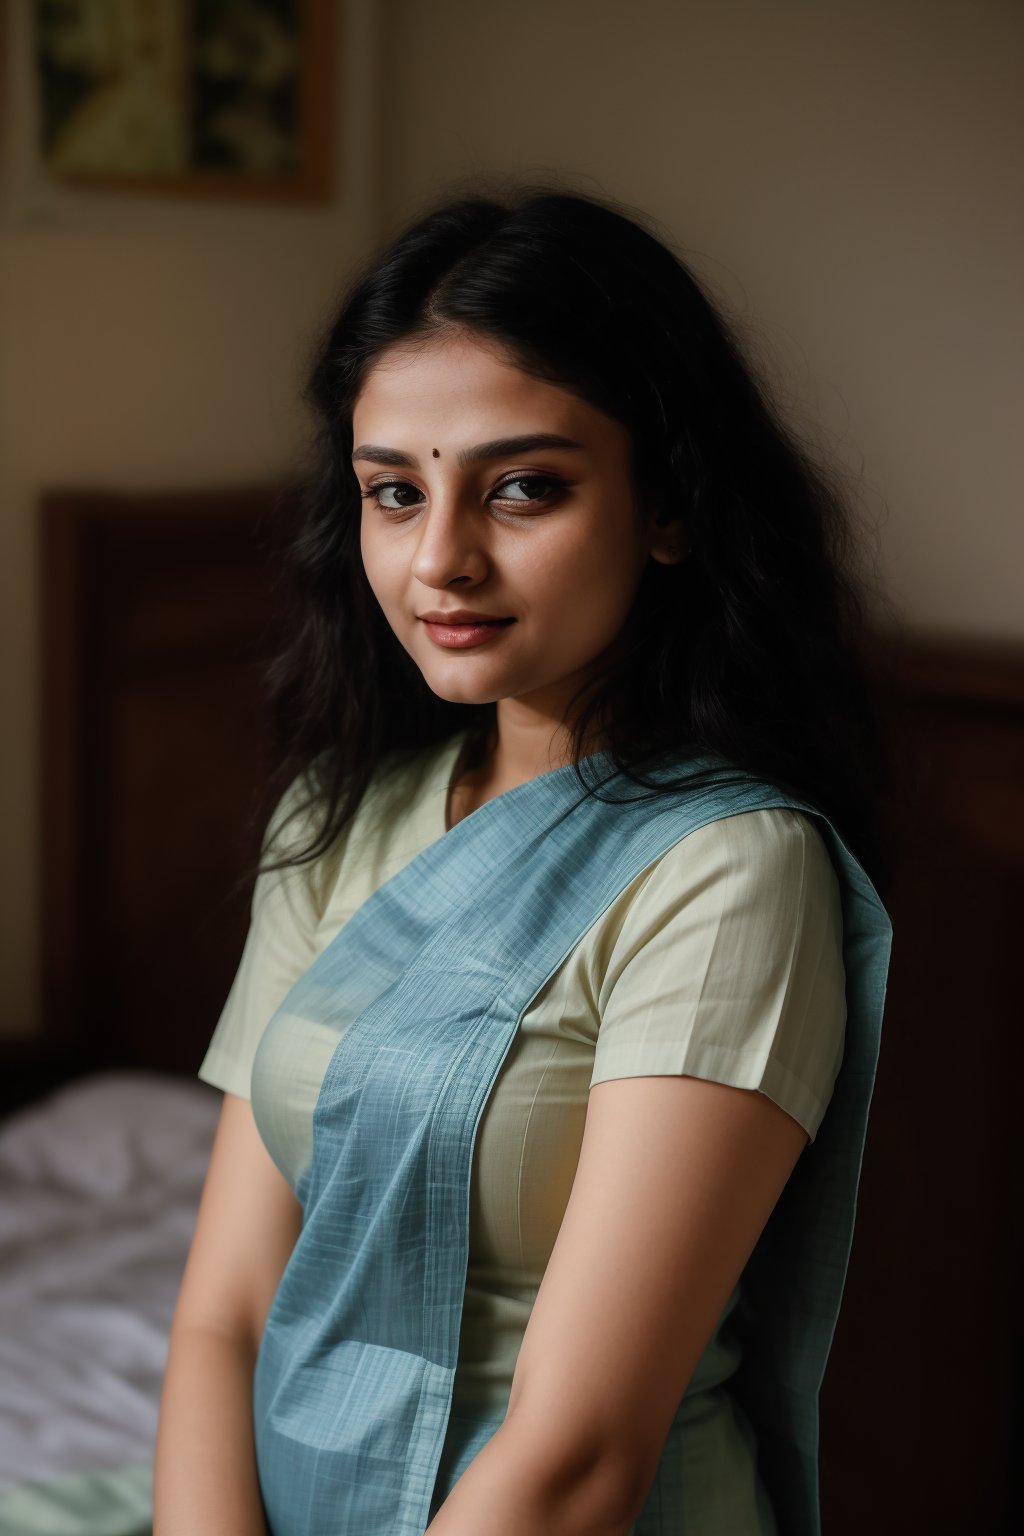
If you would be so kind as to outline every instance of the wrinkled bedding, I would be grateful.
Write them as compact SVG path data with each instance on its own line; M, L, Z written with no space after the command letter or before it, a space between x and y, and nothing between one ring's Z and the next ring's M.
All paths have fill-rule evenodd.
M148 1463L114 1471L75 1475L55 1480L19 1483L0 1489L0 1536L152 1536L152 1464Z
M191 1236L222 1095L196 1080L120 1071L81 1079L10 1117L0 1126L0 1532L22 1531L131 1533L144 1530L151 1493L151 1465L170 1320Z

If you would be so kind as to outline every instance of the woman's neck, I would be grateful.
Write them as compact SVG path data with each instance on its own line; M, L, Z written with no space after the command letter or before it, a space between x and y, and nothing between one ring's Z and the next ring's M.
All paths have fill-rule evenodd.
M474 733L467 738L453 768L446 806L446 825L448 829L487 801L540 775L566 765L573 760L573 736L564 724L544 720L518 721L510 730L498 714L483 738ZM604 743L593 729L581 755L597 752Z

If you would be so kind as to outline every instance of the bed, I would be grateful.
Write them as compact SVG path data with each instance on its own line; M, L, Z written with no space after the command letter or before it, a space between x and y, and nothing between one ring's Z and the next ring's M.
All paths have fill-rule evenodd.
M257 486L173 496L56 492L40 508L44 674L42 839L44 1019L31 1041L0 1041L0 1186L0 1533L131 1536L150 1530L152 1446L167 1333L221 1096L194 1078L242 947L270 746L261 697L261 670L275 646L280 541L295 510L291 487ZM899 763L890 818L890 905L896 936L883 1047L846 1296L822 1398L822 1499L826 1535L1010 1530L1020 1504L1022 1234L1006 1217L1019 1203L1018 1091L1022 1053L1015 965L1024 858L1024 653L1022 649L889 634L870 646L876 690Z
M135 1071L102 1072L84 1076L11 1115L0 1130L0 1184L5 1192L0 1219L0 1532L96 1532L130 1536L150 1530L152 1449L169 1326L220 1104L219 1093L183 1078Z

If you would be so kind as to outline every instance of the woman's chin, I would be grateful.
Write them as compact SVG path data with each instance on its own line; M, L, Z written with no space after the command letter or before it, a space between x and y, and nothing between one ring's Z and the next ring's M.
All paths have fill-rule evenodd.
M482 705L491 703L508 696L506 691L500 688L474 687L469 684L433 677L425 673L424 678L433 693L440 698L452 703L468 705Z
M449 702L468 705L481 705L495 702L517 691L516 682L509 669L491 665L481 656L475 657L466 652L446 658L416 656L424 680L433 693Z

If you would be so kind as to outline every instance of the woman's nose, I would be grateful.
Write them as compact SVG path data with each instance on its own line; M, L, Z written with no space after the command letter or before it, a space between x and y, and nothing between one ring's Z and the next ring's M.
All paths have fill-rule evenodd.
M461 507L455 497L434 496L416 531L417 542L411 565L411 573L422 585L439 590L459 580L477 582L487 573L488 559L481 537L482 531L468 509Z

